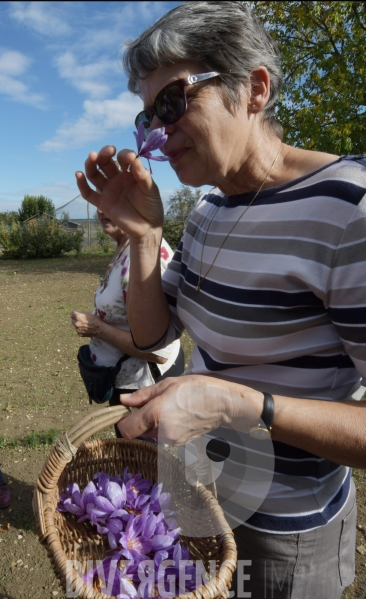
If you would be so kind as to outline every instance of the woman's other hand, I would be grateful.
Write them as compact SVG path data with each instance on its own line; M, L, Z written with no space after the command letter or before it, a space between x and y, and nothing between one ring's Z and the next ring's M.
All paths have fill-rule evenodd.
M114 159L117 149L113 146L104 146L99 153L91 152L85 163L85 174L80 171L76 172L77 185L83 198L99 208L117 225L131 237L138 239L143 237L152 229L162 229L164 214L159 191L148 170L144 168L140 159L136 159L136 154L129 150L124 150L118 153L118 165ZM88 181L96 187L96 191L91 188Z
M152 386L142 388L130 395L123 396L123 404L130 407L141 408L117 424L123 437L129 439L142 436L158 438L160 442L167 443L174 446L184 445L194 438L204 435L221 425L229 425L235 421L234 428L244 432L257 423L263 408L263 394L248 387L212 377L201 375L189 375L180 377L168 378Z
M77 332L80 337L91 337L98 336L101 321L99 317L90 313L85 313L77 311L73 311L71 315L71 321Z

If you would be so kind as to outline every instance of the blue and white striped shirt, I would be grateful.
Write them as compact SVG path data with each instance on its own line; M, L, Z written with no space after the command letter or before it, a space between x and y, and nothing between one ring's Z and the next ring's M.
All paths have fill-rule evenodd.
M331 401L337 401L360 395L362 379L366 377L366 159L362 156L344 157L310 174L280 186L262 191L241 219L240 215L253 197L252 193L225 197L217 188L205 195L192 212L181 243L163 278L163 283L172 314L167 343L185 328L195 343L187 373L214 375L275 395ZM350 469L282 443L274 442L275 472L271 489L260 509L245 524L259 529L281 533L305 531L325 524L341 510L347 499L350 483ZM195 290L200 277L207 273L198 294ZM239 217L238 222L218 252L225 237Z

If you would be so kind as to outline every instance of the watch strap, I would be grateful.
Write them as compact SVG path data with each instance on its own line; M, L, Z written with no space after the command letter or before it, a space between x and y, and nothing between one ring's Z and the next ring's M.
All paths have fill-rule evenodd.
M271 430L273 418L274 416L274 400L272 395L268 393L264 392L263 391L264 398L263 411L261 417L261 418L263 422L269 430Z

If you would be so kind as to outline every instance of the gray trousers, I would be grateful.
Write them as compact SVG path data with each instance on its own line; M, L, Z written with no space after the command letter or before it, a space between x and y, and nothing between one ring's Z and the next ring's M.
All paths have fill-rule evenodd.
M345 588L354 581L357 508L355 498L355 487L352 480L350 494L346 504L338 516L326 525L309 532L291 535L270 534L256 531L242 525L234 530L235 538L238 548L238 566L233 578L231 597L241 599L247 598L256 599L339 599Z

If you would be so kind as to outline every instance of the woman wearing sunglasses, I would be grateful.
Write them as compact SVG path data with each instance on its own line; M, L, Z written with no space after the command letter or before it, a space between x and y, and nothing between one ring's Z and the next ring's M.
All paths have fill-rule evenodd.
M283 143L281 126L275 120L274 105L280 91L282 77L278 52L273 41L245 4L238 2L187 2L173 9L127 47L125 58L130 90L143 98L145 108L136 118L137 127L142 122L147 130L164 127L168 138L162 149L182 184L194 186L212 185L190 216L181 244L161 281L158 263L164 213L157 186L133 150L119 151L120 173L113 162L116 149L110 146L88 156L84 173L76 173L80 193L129 233L131 265L128 314L135 345L146 352L167 345L186 329L196 343L186 375L135 392L125 403L142 408L118 424L124 437L156 434L178 446L221 425L242 428L255 443L258 457L266 453L264 441L272 439L275 457L272 482L259 507L250 517L237 517L235 530L240 566L232 581L238 596L285 598L337 599L353 580L356 518L355 493L350 467L366 468L366 402L359 401L365 393L360 381L366 376L366 295L365 291L366 233L366 159L362 156L339 156L295 148ZM184 399L194 392L199 390L193 412L184 417ZM179 397L170 425L161 416L174 397ZM248 456L243 448L235 447L237 472ZM246 489L247 497L261 495L255 483ZM222 404L217 399L211 388L222 390ZM149 306L154 305L156 318L151 319ZM87 179L101 191L93 192Z

